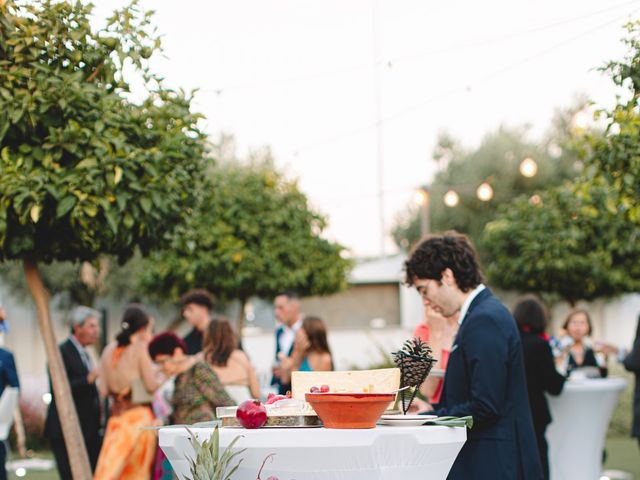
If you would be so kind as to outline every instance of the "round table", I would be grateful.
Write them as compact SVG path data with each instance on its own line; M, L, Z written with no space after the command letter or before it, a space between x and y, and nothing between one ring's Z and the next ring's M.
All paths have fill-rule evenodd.
M548 396L552 419L552 423L548 426L546 433L549 449L550 474L551 480L596 480L600 478L602 466L602 454L607 430L611 416L621 393L626 387L626 380L617 378L593 379L570 380L566 382L562 394L556 397Z
M466 429L435 426L423 426L405 427L379 426L373 429L280 428L267 428L252 430L233 428L220 428L220 445L222 449L239 435L243 436L234 446L234 450L246 448L239 458L244 459L240 467L233 476L234 480L256 480L258 471L265 458L272 453L276 455L265 466L261 478L265 479L274 474L281 480L383 480L396 480L400 478L445 479L466 439ZM169 427L160 429L159 444L181 479L190 473L187 456L193 457L194 453L190 444L187 429ZM193 432L201 442L209 438L213 428L193 428Z

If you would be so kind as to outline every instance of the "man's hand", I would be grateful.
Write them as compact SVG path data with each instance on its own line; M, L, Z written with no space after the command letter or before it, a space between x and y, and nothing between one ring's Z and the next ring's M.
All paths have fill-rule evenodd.
M95 382L99 375L99 370L98 368L94 368L87 376L87 381L89 384L93 384Z
M418 398L415 398L410 407L407 413L416 414L420 412L424 412L433 411L433 407L428 403Z

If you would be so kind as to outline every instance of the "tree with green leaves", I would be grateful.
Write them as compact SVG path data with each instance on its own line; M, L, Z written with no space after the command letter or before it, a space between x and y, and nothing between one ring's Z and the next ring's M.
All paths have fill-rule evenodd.
M221 301L240 300L239 331L242 327L244 304L253 296L271 298L282 290L293 289L303 294L331 294L346 287L346 277L351 263L342 257L343 247L321 237L327 221L309 206L306 196L300 191L295 181L291 181L275 169L268 153L245 163L233 160L221 161L208 174L208 187L203 190L199 205L186 223L177 229L168 248L151 255L143 269L142 288L148 294L176 299L187 290L198 287L208 289Z
M445 134L440 135L432 156L439 166L439 171L429 186L430 196L430 222L432 231L456 230L466 234L477 243L486 223L495 217L500 206L508 203L521 194L531 195L536 191L551 185L558 185L576 174L574 164L578 158L571 141L571 133L566 130L569 119L586 104L584 99L579 99L573 106L565 110L557 111L550 132L540 141L527 140L528 127L509 128L503 127L485 136L478 149L469 150L462 147L456 140ZM421 237L420 207L412 206L399 215L392 233L396 244L406 250ZM520 162L528 157L534 159L538 166L538 173L532 178L523 177L519 171ZM494 197L489 201L480 201L476 195L476 188L486 180L493 187ZM459 204L453 208L445 205L442 199L447 190L455 190L459 196ZM486 253L481 248L480 255L484 258Z
M640 116L636 108L640 92L640 23L634 22L628 25L629 37L625 41L630 50L626 59L620 62L610 62L603 70L611 74L615 85L627 89L627 93L610 112L599 112L608 118L605 132L591 132L573 139L574 147L583 159L586 167L584 175L562 186L539 193L541 201L534 205L523 198L504 208L498 218L485 227L482 244L492 255L487 271L492 283L503 288L557 294L572 304L581 299L589 300L640 290L640 215Z
M135 4L114 13L101 31L91 26L91 6L46 0L30 2L8 0L0 4L0 261L21 260L35 303L49 363L49 369L74 478L91 478L90 468L65 373L51 324L47 295L37 265L55 260L79 262L96 260L100 255L109 254L124 262L137 248L145 255L162 244L168 233L189 214L204 152L203 136L197 127L198 116L190 111L191 96L165 88L160 79L149 71L148 59L161 45L150 26L150 13L140 11ZM132 83L145 85L135 95L130 92Z
M589 137L585 150L585 163L593 168L595 177L606 181L617 195L617 201L621 215L634 224L640 225L640 132L640 114L638 110L638 103L640 99L640 20L627 24L628 36L623 40L628 48L627 56L620 61L611 61L601 69L610 75L614 84L624 91L612 111L601 111L600 114L605 116L607 125L606 135Z
M640 229L618 216L610 185L583 182L554 188L542 193L539 202L533 203L523 196L504 209L497 219L486 224L481 244L491 257L485 270L491 284L504 289L557 295L573 305L579 300L588 300L640 290L640 265L637 261L640 256Z

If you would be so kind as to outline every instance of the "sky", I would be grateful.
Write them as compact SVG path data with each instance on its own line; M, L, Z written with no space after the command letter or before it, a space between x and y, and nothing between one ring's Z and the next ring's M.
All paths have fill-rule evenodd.
M607 2L592 0L497 0L440 2L417 0L142 0L142 6L156 11L154 23L163 37L164 58L154 60L153 67L172 87L199 88L193 107L208 117L203 128L215 138L221 132L234 134L241 153L264 146L271 147L278 168L297 180L313 206L329 218L325 237L342 243L355 257L394 253L395 249L389 234L396 217L410 205L416 188L431 181L438 165L430 157L439 132L448 132L469 148L478 145L484 135L503 125L531 124L533 138L544 133L556 108L570 106L577 94L585 94L599 105L608 106L616 99L612 82L595 68L624 55L624 22L640 16L640 0ZM125 1L95 2L98 19ZM383 193L381 223L380 185Z

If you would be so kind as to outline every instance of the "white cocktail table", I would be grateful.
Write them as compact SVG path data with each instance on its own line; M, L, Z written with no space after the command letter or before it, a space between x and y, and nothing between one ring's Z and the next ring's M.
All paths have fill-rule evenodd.
M626 387L626 380L617 378L595 379L571 380L566 382L562 393L559 397L548 396L552 419L552 423L548 426L546 433L549 450L550 474L551 480L596 480L600 478L602 466L602 454L607 430L611 416L621 393Z
M332 480L391 480L416 478L434 480L445 479L466 439L466 429L435 426L399 427L379 426L374 429L343 430L319 428L274 428L251 430L235 428L220 428L220 448L226 447L238 434L244 436L234 445L234 449L248 449L242 454L243 462L233 477L234 480L256 480L258 471L264 459L271 453L275 454L272 461L267 463L261 475L262 480L274 474L281 480ZM186 429L169 427L160 429L159 444L181 480L189 473L187 456L194 456ZM193 432L201 442L210 437L213 428L193 428Z

